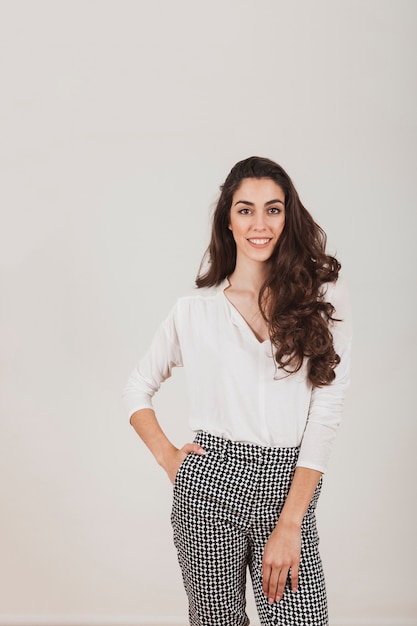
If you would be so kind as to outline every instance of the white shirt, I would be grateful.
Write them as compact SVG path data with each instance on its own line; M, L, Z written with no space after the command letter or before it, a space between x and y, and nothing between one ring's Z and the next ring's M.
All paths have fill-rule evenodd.
M226 280L216 288L196 290L192 295L180 298L156 334L148 351L131 374L123 394L123 400L129 416L139 409L152 408L152 398L164 380L171 375L173 367L185 366L190 405L189 424L193 431L202 430L223 438L265 446L280 447L301 446L297 465L325 472L338 425L341 421L344 391L348 383L351 340L350 308L344 283L340 279L335 283L328 283L325 299L336 307L334 317L342 320L331 325L335 348L341 359L335 371L336 377L332 384L321 388L313 388L306 375L306 359L300 372L289 375L276 367L271 340L260 342L242 316L226 297L224 290L230 283Z

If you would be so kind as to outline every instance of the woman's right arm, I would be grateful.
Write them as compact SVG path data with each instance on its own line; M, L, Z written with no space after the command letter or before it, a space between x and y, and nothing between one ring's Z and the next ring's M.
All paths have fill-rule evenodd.
M147 408L136 411L130 418L130 423L154 456L159 465L165 470L172 484L173 484L179 467L189 453L203 454L206 452L198 444L192 443L187 443L180 450L172 444L163 431L157 419L154 410Z
M187 443L180 449L176 448L166 436L157 419L153 409L152 398L159 389L162 382L170 376L173 368L182 366L182 355L176 325L176 317L177 307L174 308L160 327L153 338L150 348L132 372L123 393L123 398L126 410L130 418L130 423L152 453L159 464L167 473L171 483L174 483L176 474L182 462L189 453L204 454L204 450L197 444Z

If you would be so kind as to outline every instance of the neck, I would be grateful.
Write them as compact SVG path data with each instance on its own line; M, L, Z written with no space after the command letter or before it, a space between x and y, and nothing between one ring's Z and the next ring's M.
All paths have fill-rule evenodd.
M245 291L250 291L256 294L259 294L260 289L266 278L266 268L264 263L245 262L246 261L237 262L235 269L229 277L230 283L234 289Z

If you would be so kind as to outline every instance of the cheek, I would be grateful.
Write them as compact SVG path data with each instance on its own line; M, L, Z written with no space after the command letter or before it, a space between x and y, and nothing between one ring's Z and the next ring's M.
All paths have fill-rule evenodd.
M243 231L243 226L239 221L239 220L234 219L229 221L229 227L235 237L240 235Z

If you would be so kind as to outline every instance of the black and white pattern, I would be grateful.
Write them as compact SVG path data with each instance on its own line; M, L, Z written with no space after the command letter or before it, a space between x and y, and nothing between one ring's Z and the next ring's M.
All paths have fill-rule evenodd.
M292 593L289 580L281 602L270 605L262 592L261 564L264 546L275 526L291 484L299 448L268 448L249 444L232 442L200 431L194 440L206 450L206 455L189 454L180 467L175 480L172 519L175 544L189 602L190 626L248 626L249 620L245 611L246 572L249 567L260 620L263 626L328 626L325 583L318 547L319 540L316 527L315 509L321 486L320 481L302 525L302 545L298 591Z

